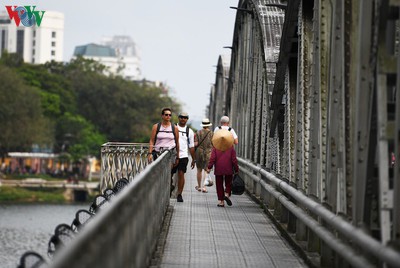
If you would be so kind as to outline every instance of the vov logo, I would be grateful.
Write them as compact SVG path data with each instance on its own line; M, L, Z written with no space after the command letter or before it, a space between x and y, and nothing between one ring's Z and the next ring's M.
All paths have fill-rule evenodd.
M36 6L5 6L11 20L15 19L14 20L17 27L22 23L23 26L30 27L36 24L39 27L42 21L45 11L37 11L35 10Z

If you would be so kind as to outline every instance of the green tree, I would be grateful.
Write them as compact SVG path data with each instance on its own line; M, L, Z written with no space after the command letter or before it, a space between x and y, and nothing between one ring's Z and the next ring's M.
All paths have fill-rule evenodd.
M23 59L19 54L15 53L8 53L7 51L3 51L0 59L0 63L11 68L19 67L23 65L24 64Z
M65 73L62 69L67 67L64 65L53 61L42 65L25 64L19 67L17 70L24 79L26 83L40 89L42 100L42 106L44 113L46 116L55 120L65 112L76 113L77 110L76 105L76 97L71 87L70 81L64 77ZM53 66L57 66L57 71L55 71L56 67Z
M96 128L83 117L79 115L74 115L69 113L65 113L58 121L57 134L57 140L62 141L60 148L62 148L61 151L66 151L72 156L72 160L76 161L87 156L93 156L100 157L100 146L107 140L104 136L96 130Z
M50 62L40 65L25 64L18 55L4 53L0 61L1 70L0 77L0 104L2 108L0 112L0 122L3 130L0 134L0 147L4 151L18 149L30 151L31 144L45 144L53 147L55 153L62 152L75 160L88 155L99 155L100 145L106 141L135 142L148 142L152 125L160 120L160 112L162 108L167 106L172 108L174 112L181 110L178 102L169 96L166 90L148 83L138 83L125 80L118 76L105 76L106 67L98 62L79 57L67 63Z
M0 136L0 143L2 154L12 150L30 150L33 144L45 145L49 145L53 143L53 127L51 121L44 116L42 110L40 92L35 88L25 85L23 80L12 70L4 66L0 65L0 123L1 127Z

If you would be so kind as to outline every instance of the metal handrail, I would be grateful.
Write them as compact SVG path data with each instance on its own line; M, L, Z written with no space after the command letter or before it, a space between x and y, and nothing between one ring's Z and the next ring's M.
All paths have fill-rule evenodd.
M165 150L152 164L148 166L139 174L119 193L111 200L109 205L98 213L82 228L73 241L56 255L49 267L58 268L81 267L147 267L150 263L151 258L156 246L163 222L170 200L170 192L171 166L172 152Z
M149 145L148 143L133 143L111 142L107 142L101 146L101 176L100 187L101 191L113 185L117 181L122 178L124 178L130 181L147 166L148 163L147 156Z
M328 224L335 228L339 232L345 236L359 247L371 254L380 260L395 267L399 267L400 261L400 253L392 248L384 245L372 237L368 235L361 229L354 226L350 223L346 221L341 217L328 210L322 205L305 196L302 192L297 190L284 181L278 178L273 174L247 160L237 158L242 168L249 168L250 170L258 173L276 188L279 188L289 195L310 211L324 220ZM320 227L316 228L317 221L313 221L312 226L308 220L308 216L306 212L288 200L270 185L254 175L246 172L249 177L261 184L264 189L275 196L288 210L294 214L315 232L319 234L319 237L334 248L344 258L351 263L356 259L357 267L366 267L365 258L361 259L357 256L345 251L349 248L339 249L344 245L338 243L337 239L331 240L332 237L329 231Z

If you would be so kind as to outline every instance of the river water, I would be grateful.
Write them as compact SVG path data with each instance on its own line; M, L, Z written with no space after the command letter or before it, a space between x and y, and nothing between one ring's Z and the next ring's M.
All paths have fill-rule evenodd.
M0 268L17 268L20 258L26 251L35 251L49 261L47 254L47 245L57 225L64 223L70 225L75 217L75 213L80 209L89 209L90 204L81 203L79 204L57 205L51 204L16 204L4 205L0 204Z

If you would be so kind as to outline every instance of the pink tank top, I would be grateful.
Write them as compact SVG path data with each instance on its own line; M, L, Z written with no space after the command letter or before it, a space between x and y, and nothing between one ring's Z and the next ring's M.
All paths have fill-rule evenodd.
M175 147L176 146L175 142L174 135L172 132L172 128L171 125L165 128L161 124L160 129L157 135L157 138L155 146L155 150L159 152L160 150L161 152L161 148L166 149L170 149Z

